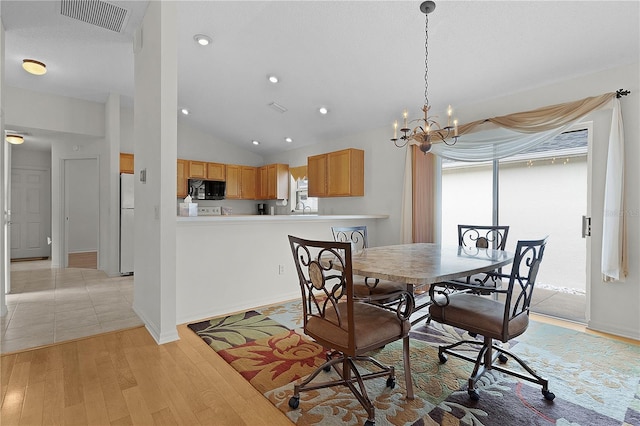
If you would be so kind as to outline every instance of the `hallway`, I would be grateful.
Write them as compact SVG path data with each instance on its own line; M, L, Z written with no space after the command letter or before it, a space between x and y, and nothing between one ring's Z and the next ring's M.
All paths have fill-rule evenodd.
M20 350L136 326L143 324L132 308L133 298L133 276L109 277L101 270L75 268L59 269L51 268L50 260L11 262L11 276L12 292L6 295L8 314L0 319L1 331L1 339L0 352L4 354Z

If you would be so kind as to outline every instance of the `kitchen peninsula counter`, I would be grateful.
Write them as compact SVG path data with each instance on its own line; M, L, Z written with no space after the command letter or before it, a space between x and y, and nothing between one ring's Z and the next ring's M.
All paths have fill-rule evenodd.
M325 215L321 214L275 215L237 215L177 217L176 228L176 317L179 324L219 316L288 300L300 298L299 282L288 239L288 235L314 240L333 241L332 226L367 226L370 246L398 243L399 233L397 229L390 229L389 215Z
M248 222L252 221L269 222L298 221L325 221L354 220L388 219L389 215L372 215L368 214L354 215L328 215L311 213L313 214L271 215L218 215L196 216L189 217L185 216L177 216L177 222L196 223L218 221L222 221L226 223L238 221L239 222Z

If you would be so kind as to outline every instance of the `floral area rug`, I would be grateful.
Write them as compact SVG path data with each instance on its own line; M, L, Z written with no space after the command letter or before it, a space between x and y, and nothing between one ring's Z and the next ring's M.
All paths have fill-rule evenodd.
M416 399L406 400L401 341L395 342L371 354L377 360L396 368L397 385L394 389L386 388L384 378L366 381L367 391L376 406L376 425L471 425L476 426L511 425L595 425L640 426L640 347L532 321L526 333L511 343L511 349L550 381L549 389L557 395L553 402L544 400L539 386L495 371L486 374L478 385L480 401L471 401L466 391L467 381L472 369L471 363L452 357L444 364L439 363L437 353L438 345L470 337L461 330L433 323L413 327L411 337L411 365ZM287 402L293 393L293 383L306 377L325 361L325 350L303 334L300 302L288 302L281 304L188 325L195 332L247 380L297 425L362 425L366 419L366 412L346 387L337 387L301 393L299 409L290 409ZM323 373L319 379L325 381L332 373ZM518 363L512 362L509 366L515 369Z

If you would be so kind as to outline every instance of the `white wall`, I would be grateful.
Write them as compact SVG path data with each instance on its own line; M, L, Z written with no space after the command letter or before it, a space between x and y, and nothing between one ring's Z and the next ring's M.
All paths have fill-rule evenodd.
M24 145L16 145L12 146L11 163L11 167L24 167L48 170L51 168L51 150L39 150L30 149Z
M68 253L95 251L98 249L99 205L98 198L99 192L97 159L76 159L65 161L65 192L67 200L67 212L68 242L67 249Z

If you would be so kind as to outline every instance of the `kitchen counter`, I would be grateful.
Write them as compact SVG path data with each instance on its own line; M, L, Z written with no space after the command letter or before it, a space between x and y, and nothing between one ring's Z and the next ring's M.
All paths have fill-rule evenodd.
M255 221L266 222L305 221L329 221L334 222L338 220L357 220L380 219L388 219L389 215L371 215L367 214L357 215L334 215L312 214L278 215L239 215L218 215L190 217L184 216L177 216L177 222L193 223L212 222L224 221L225 223L232 222L251 222Z
M237 215L177 217L176 228L176 316L179 324L227 314L287 300L300 298L300 288L288 238L288 234L312 240L333 241L331 226L344 226L365 225L368 229L368 237L370 246L398 243L397 239L387 239L382 233L389 224L389 215L322 215L309 214L289 215Z

